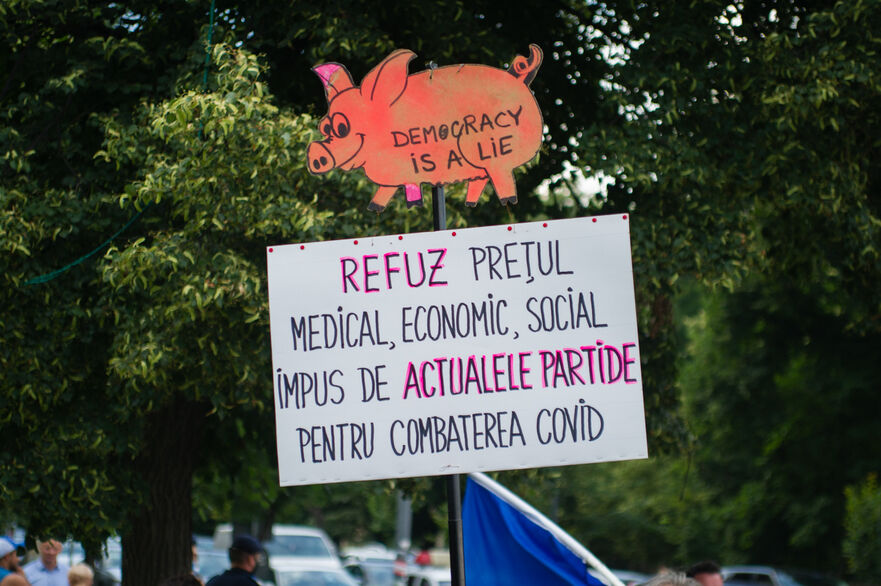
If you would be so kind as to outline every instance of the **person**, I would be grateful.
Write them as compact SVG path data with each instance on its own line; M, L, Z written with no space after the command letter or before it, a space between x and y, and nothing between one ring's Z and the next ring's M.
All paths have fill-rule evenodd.
M687 569L686 575L693 578L703 586L723 586L723 579L721 573L721 567L716 563L712 561L703 561L695 564Z
M396 578L406 578L407 574L407 564L406 555L402 552L398 552L395 560L393 564L393 573Z
M92 586L94 578L94 572L86 563L79 563L74 565L73 565L67 573L67 578L70 586Z
M688 577L685 573L679 572L663 572L655 576L647 582L641 586L702 586L695 579Z
M67 573L69 569L65 564L58 562L58 556L62 550L62 544L58 540L50 538L44 541L37 540L38 558L23 566L26 577L32 586L68 586Z
M240 535L234 538L228 552L231 567L223 573L210 579L206 586L253 586L259 583L254 579L253 573L257 566L262 552L262 547L258 541L249 535Z
M23 544L18 544L7 537L0 537L0 586L29 586L23 571L19 564L18 549L23 547Z
M431 555L429 551L429 546L424 543L414 560L415 564L423 566L427 566L431 565Z
M191 572L192 576L196 578L199 583L203 583L203 578L199 571L199 555L197 545L195 538L191 538Z

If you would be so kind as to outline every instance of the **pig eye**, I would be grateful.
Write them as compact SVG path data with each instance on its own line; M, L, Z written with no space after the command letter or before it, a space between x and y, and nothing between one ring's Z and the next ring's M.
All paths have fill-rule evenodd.
M337 113L332 116L331 119L332 130L335 136L339 138L345 138L349 133L350 129L350 125L349 121L345 115L341 113Z
M331 136L332 126L329 120L325 120L320 126L320 129L321 133L325 136Z

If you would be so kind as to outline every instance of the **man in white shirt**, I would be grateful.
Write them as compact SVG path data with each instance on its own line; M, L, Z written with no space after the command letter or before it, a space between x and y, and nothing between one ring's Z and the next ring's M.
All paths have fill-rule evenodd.
M68 586L67 573L69 569L65 564L59 563L57 559L62 550L62 545L58 540L50 539L45 541L37 540L37 549L40 557L27 564L23 568L26 577L32 586Z

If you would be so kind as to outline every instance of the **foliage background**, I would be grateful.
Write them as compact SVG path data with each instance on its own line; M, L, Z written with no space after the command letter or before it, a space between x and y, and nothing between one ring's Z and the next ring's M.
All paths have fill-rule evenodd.
M879 538L854 519L878 502L871 483L881 461L875 427L881 272L879 261L879 38L881 6L877 0L833 1L679 2L459 2L216 2L213 26L205 2L100 3L81 0L11 0L0 5L0 243L3 285L0 289L0 514L27 527L30 536L54 533L81 539L93 555L108 534L122 534L125 554L126 583L150 584L187 568L190 534L220 521L297 521L324 525L336 539L391 539L393 489L413 495L418 536L442 540L445 530L438 479L280 489L276 485L271 409L263 247L268 243L431 229L430 207L406 210L399 199L380 217L364 213L371 189L363 176L337 173L319 180L306 173L304 151L324 106L323 91L309 68L328 59L345 63L357 79L393 48L408 47L420 54L413 70L435 63L476 62L502 66L533 41L545 49L545 61L533 85L549 131L538 160L517 176L522 198L515 208L500 208L489 193L474 210L461 206L462 188L449 189L449 227L627 211L631 222L647 417L653 458L649 461L501 474L509 486L551 514L609 564L648 570L703 559L801 564L877 582L877 565L864 561ZM576 173L604 177L607 190L592 198L578 192Z

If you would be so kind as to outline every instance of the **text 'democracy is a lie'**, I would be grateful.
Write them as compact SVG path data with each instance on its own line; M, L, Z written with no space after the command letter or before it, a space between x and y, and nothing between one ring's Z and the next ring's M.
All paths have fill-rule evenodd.
M281 486L564 465L647 457L647 453L628 221L627 215L608 216L268 247L267 252L274 391L280 482Z

